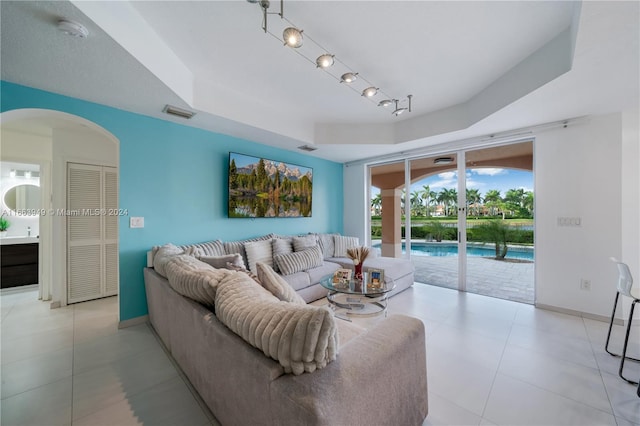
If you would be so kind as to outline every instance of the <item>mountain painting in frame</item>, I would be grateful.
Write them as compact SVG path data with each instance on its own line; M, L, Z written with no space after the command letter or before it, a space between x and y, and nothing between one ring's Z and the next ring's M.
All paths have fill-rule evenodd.
M228 218L293 217L311 217L312 211L313 168L236 153L230 151L229 156L228 187Z

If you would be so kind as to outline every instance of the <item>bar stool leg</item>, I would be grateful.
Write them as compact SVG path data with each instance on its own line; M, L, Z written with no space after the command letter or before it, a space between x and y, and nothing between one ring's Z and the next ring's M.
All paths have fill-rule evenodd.
M626 354L628 343L632 322L635 305L637 302L637 300L634 300L631 305L630 313L624 342L619 371L619 376L626 381L632 384L636 385L640 384L638 382L628 379L623 376L623 371L625 359L627 359ZM628 359L637 360L634 358L630 358Z

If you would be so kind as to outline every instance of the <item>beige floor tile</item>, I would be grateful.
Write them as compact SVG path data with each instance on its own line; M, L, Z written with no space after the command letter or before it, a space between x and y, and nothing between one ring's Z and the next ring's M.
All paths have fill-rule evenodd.
M558 394L501 374L498 374L492 388L483 417L498 425L528 426L535 425L541 426L582 425L612 425L616 425L616 421L613 415L581 403L577 402Z
M54 382L72 375L72 348L68 347L54 352L49 352L22 360L2 365L2 390L1 388L2 399Z
M74 376L73 381L74 396L73 401L73 418L77 419L89 415L113 404L132 397L179 375L163 350L153 349L145 352L121 359Z
M16 337L11 339L3 335L0 337L1 343L1 360L2 364L14 362L26 359L65 348L71 348L73 344L73 326L66 326L68 327L42 331L23 336Z
M71 376L63 379L14 396L1 401L1 425L12 426L62 426L71 425L71 409L72 389Z
M606 390L599 371L573 362L563 360L550 356L513 346L508 346L505 351L499 369L499 373L515 378L533 385L595 408L605 412L612 413Z
M78 374L109 363L143 352L153 349L162 350L147 324L142 324L137 326L121 329L118 333L106 336L102 338L80 342L74 345L74 374Z
M74 420L74 426L93 425L117 425L121 426L136 425L152 425L156 426L171 425L209 425L210 421L198 405L181 378L177 377L155 386L151 389L135 395L80 419Z

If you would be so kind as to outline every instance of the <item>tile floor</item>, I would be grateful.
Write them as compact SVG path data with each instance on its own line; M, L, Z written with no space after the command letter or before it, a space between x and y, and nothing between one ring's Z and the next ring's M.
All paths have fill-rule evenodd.
M619 379L617 373L618 361L602 350L608 324L538 309L529 305L472 294L464 294L445 288L417 284L390 300L389 312L406 314L420 318L426 325L430 413L424 425L640 425L640 401L635 392L636 388ZM217 425L215 420L165 353L147 324L117 330L117 298L113 297L52 310L47 303L37 301L35 288L24 291L4 291L0 293L1 311L1 425ZM640 328L639 324L633 331L632 352L640 356ZM629 375L640 378L640 364L629 362ZM620 342L622 327L616 327L615 341Z

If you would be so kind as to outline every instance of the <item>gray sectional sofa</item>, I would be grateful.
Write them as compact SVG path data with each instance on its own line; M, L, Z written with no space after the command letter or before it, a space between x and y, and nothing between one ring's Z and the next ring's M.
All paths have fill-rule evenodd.
M210 256L220 256L235 253L241 254L246 268L251 269L251 255L247 253L247 249L255 251L255 247L259 245L268 246L271 242L271 252L259 253L256 257L264 260L264 256L270 258L274 268L308 303L325 297L327 292L319 283L322 278L333 273L340 268L354 269L353 261L347 257L345 252L346 248L355 247L360 245L358 238L333 234L311 234L296 236L285 236L273 234L268 234L247 240L226 242L217 240L205 243L187 245L180 247L187 250L194 249ZM387 285L395 284L395 289L389 294L392 296L412 286L414 282L414 266L410 260L398 258L380 257L377 250L371 249L370 255L365 261L363 267L364 271L371 269L381 269L385 271L384 278ZM286 274L279 270L276 259L278 255L285 256L291 253L283 253L279 251L283 241L291 243L291 250L295 252L302 251L315 241L320 250L322 259L313 266L308 268L301 264L290 273ZM298 244L299 240L306 241Z
M279 265L252 259L256 250L234 255L255 267L257 277L232 267L232 262L226 262L231 269L212 267L205 243L180 247L165 247L150 255L151 266L144 269L144 274L150 322L166 347L215 416L224 425L420 425L428 413L425 335L423 322L400 314L382 318L368 329L335 318L328 308L305 303L316 295L315 271L308 273L310 285L294 290L287 279L274 271ZM348 266L323 259L322 271L330 274L333 267Z

